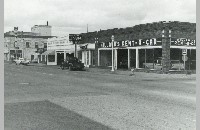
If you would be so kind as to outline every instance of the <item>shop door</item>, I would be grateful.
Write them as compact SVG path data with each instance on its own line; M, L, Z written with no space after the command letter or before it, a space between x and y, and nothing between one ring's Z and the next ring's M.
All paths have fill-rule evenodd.
M31 62L34 58L34 55L31 55Z
M118 62L117 65L120 70L121 69L128 69L128 49L118 49L117 52L118 50L117 61Z
M64 57L64 53L57 53L57 65L61 65L62 61L63 63Z

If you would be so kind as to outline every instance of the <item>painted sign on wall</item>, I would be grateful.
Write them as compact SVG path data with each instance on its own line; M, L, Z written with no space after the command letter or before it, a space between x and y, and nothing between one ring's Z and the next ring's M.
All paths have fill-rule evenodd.
M150 39L146 39L132 40L118 41L114 41L114 47L128 47L143 46L161 46L162 44L161 38L159 39L154 38ZM100 48L111 48L112 46L112 42L100 42L99 45Z
M171 40L171 45L174 46L196 46L196 40L191 39L181 38L177 39L173 38Z
M132 40L118 41L114 41L114 47L128 47L145 46L162 46L162 38L154 38L150 39L146 39ZM177 39L173 38L171 40L171 45L174 46L196 46L196 41L191 39L181 38ZM99 48L111 48L112 46L112 42L100 42L99 44Z

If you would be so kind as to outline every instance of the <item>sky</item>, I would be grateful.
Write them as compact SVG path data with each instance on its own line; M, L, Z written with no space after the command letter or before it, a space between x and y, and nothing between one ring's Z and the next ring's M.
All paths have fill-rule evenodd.
M31 27L35 25L46 25L47 21L52 27L52 35L57 36L63 36L72 33L78 34L79 33L87 33L87 24L89 33L90 32L115 28L122 28L131 27L140 24L163 21L176 21L196 23L196 0L4 0L4 32L11 31L16 27L20 30L18 31L31 32Z

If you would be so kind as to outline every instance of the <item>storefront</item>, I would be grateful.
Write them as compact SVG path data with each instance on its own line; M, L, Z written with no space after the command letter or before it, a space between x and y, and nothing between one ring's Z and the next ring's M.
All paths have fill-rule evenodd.
M10 49L9 52L9 58L12 62L14 59L22 58L23 57L22 50L20 49Z
M86 44L81 44L80 47L80 51L79 52L80 56L78 57L82 57L81 60L83 64L84 62L85 67L88 67L96 65L95 64L95 58L94 54L95 48L95 44L93 43L84 43Z
M150 39L143 39L128 41L116 41L113 43L114 47L113 46L114 67L115 69L119 69L140 68L147 68L151 69L162 70L162 61L163 57L162 46L162 38L154 38ZM196 68L196 45L195 40L187 39L183 38L179 39L172 38L171 40L170 53L170 60L172 65L171 69L178 69L195 70ZM112 65L112 43L110 42L105 43L101 42L100 44L99 42L98 53L98 66L104 66L111 67ZM186 59L183 59L182 51L186 49L187 51ZM181 67L185 65L185 68Z

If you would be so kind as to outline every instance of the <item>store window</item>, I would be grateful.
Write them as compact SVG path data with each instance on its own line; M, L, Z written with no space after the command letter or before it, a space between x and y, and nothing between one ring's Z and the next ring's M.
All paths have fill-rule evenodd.
M48 55L48 62L55 62L55 55Z

